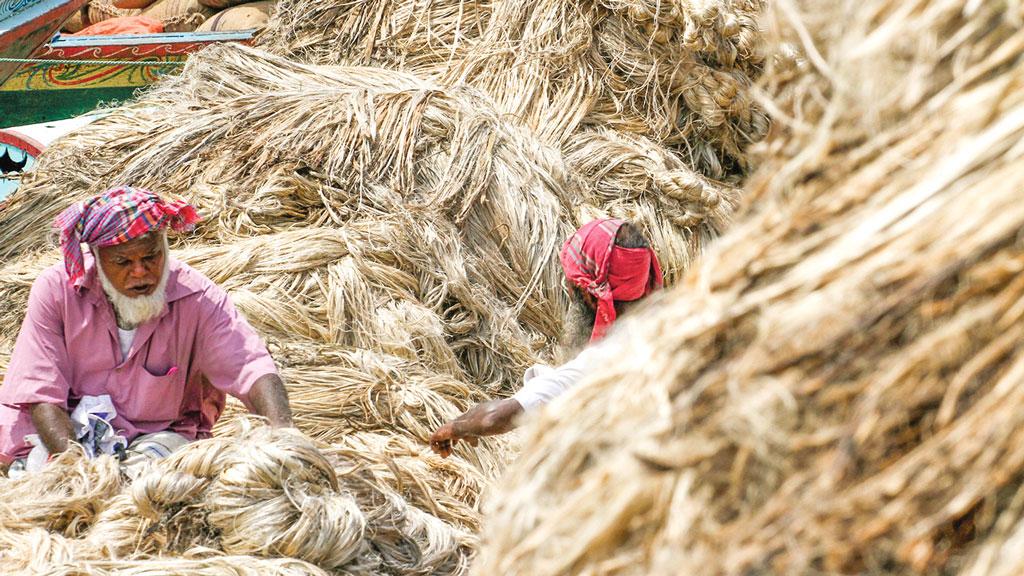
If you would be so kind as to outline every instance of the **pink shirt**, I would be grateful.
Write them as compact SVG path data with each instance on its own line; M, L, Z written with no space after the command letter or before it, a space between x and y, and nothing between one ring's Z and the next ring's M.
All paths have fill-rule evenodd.
M128 438L169 429L193 439L207 437L225 405L225 392L239 398L250 408L247 396L252 384L262 376L276 372L276 367L260 337L236 310L223 289L189 266L169 257L169 275L166 287L167 304L160 316L139 326L126 358L122 358L113 309L100 286L91 254L86 255L86 280L79 291L70 286L63 262L44 271L32 286L26 313L0 393L0 462L6 463L29 452L23 436L36 433L27 408L36 403L57 403L70 412L82 396L109 394L119 415L111 423Z

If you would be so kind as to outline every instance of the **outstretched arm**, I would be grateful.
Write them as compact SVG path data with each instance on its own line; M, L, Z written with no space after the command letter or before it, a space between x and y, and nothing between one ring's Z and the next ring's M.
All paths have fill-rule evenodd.
M433 451L444 457L448 457L459 440L466 441L475 446L479 437L501 434L512 430L517 424L517 419L525 411L519 402L512 398L485 402L478 404L460 416L442 426L432 435L430 443Z
M268 419L271 426L277 428L294 426L287 393L283 382L277 374L271 373L260 377L254 383L249 392L249 400L255 413Z
M542 375L536 376L527 376L528 380L523 388L511 398L480 403L457 418L443 425L431 437L431 449L445 458L450 455L454 446L461 440L466 441L475 446L479 437L505 433L516 427L520 416L528 411L533 411L548 403L574 386L583 378L584 372L595 353L588 349L569 362Z

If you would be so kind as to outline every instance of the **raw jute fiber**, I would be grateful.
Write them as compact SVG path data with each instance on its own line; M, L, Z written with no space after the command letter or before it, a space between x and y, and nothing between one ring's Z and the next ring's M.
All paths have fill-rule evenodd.
M88 461L76 450L60 456L40 475L15 481L2 480L4 502L35 502L36 512L11 510L2 525L0 558L6 571L95 571L140 569L218 573L235 561L241 570L274 570L285 573L410 574L457 573L465 569L475 539L470 534L409 505L352 452L328 456L295 429L277 430L252 426L248 420L237 420L232 430L216 438L193 442L164 460L153 462L128 484L111 457ZM80 486L91 485L93 491L83 493Z
M523 452L496 487L475 574L565 574L915 574L1010 575L1024 571L1024 352L1024 202L1024 91L1022 12L1018 3L924 1L835 3L779 1L772 15L773 34L788 45L765 76L780 131L765 147L764 169L747 185L752 201L745 214L678 287L639 313L608 342L608 360L584 383L538 418L523 435Z
M757 22L764 5L760 0L583 1L547 0L542 2L434 0L348 2L282 0L259 44L275 52L310 63L371 65L408 70L450 85L465 83L478 87L495 100L498 109L548 143L561 147L574 135L591 129L612 130L645 138L671 154L680 154L694 171L716 179L741 177L747 171L746 147L767 135L767 115L750 97L751 84L761 73L765 55Z

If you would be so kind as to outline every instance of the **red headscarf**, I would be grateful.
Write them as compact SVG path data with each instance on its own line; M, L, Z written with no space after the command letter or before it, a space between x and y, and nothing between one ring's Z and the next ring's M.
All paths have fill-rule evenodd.
M614 301L630 301L640 299L662 286L662 273L656 254L649 248L625 248L615 245L615 238L624 221L619 219L598 219L583 226L563 245L560 258L567 279L580 288L595 297L598 303L591 342L602 339L616 319Z
M80 243L104 247L120 244L139 237L149 232L169 226L178 231L190 230L201 219L193 206L181 201L166 202L154 193L143 189L121 186L109 190L86 201L73 204L56 217L54 225L59 231L65 266L72 284L77 287L84 275L84 259Z

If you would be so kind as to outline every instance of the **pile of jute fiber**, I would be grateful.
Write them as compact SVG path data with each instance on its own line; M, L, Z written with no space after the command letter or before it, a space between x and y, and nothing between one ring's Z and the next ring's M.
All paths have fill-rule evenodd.
M6 487L13 492L3 513L2 553L5 569L86 572L106 566L120 570L134 568L184 573L226 561L256 571L320 574L339 567L349 574L411 574L458 573L465 569L472 536L408 504L364 466L340 456L331 460L298 431L251 427L243 419L232 433L191 443L164 460L154 462L128 485L111 457L89 461L74 451L62 455L33 482L12 482ZM187 552L182 559L166 559L173 552ZM293 558L288 563L262 558Z
M741 175L746 168L746 146L763 138L769 126L764 111L750 99L749 86L760 74L765 56L757 21L765 3L760 0L585 1L547 0L541 2L433 0L371 1L348 4L327 0L314 1L282 0L259 44L277 53L315 64L357 64L403 69L449 84L469 83L493 97L500 111L537 134L542 140L560 146L589 130L611 130L643 137L684 157L690 169L713 178Z
M329 445L322 449L375 472L399 497L386 502L384 521L401 522L394 505L416 509L450 531L473 531L477 525L476 500L505 457L499 443L447 462L428 454L425 441L432 430L473 402L513 390L520 373L557 343L565 302L552 252L571 230L575 216L565 194L564 174L537 178L537 160L529 157L528 135L509 133L468 96L420 87L414 79L381 71L378 78L308 69L240 47L225 47L196 56L183 74L83 131L54 145L3 214L3 299L16 304L2 313L4 348L9 352L23 314L28 288L41 269L59 258L47 238L47 222L60 206L126 180L173 196L180 190L207 218L194 235L180 239L175 253L227 289L238 307L267 340L287 383L300 429ZM338 565L269 549L263 555L288 555L352 573L456 573L465 568L473 542L421 530L410 557L421 558L426 546L439 545L453 561L418 567L420 559L391 566L378 541L368 544L382 560L368 565L361 554ZM92 518L78 514L58 483L52 491L52 508L66 509L73 532L47 521L3 524L8 539L33 538L33 527L78 538ZM141 533L109 557L187 553L191 546L145 548ZM49 496L28 497L13 488L3 490L4 503L46 502ZM123 487L90 501L100 513ZM356 500L364 516L377 506L369 494ZM47 483L32 480L23 488L31 493ZM220 538L211 548L231 553Z
M47 475L24 481L0 480L0 536L13 569L72 573L158 570L173 573L263 572L365 574L456 574L465 572L476 547L480 498L515 451L507 439L490 440L444 461L428 452L426 440L435 428L479 400L511 394L526 368L537 361L557 362L569 304L556 252L577 225L599 214L633 218L650 238L671 280L681 275L703 244L727 222L737 196L734 183L715 180L645 138L612 131L600 134L617 160L602 167L583 139L569 153L506 114L485 89L386 68L306 65L250 47L218 46L192 56L182 73L51 146L0 216L0 299L11 304L0 310L0 371L10 355L33 279L60 258L47 230L62 207L124 182L194 203L205 218L193 235L172 238L172 253L226 288L240 311L266 340L287 385L301 436L236 428L237 405L216 434L130 483L107 460L85 461L73 452L51 463ZM266 470L291 470L286 477L267 478Z
M718 215L729 213L738 195L734 189L749 172L747 148L768 134L766 111L752 98L752 86L762 73L766 55L757 21L764 4L759 0L586 1L548 0L543 2L436 0L342 2L281 0L266 31L257 40L258 45L272 52L307 63L371 66L407 71L445 86L472 86L490 98L501 119L525 129L559 153L584 186L600 195L600 204L615 215L641 222L670 258L666 274L673 280L687 265L681 258L706 242L727 224ZM658 200L653 203L633 204L637 196Z
M679 286L624 324L608 343L608 358L588 380L542 415L523 433L524 450L494 491L476 574L915 574L1010 575L1024 571L1024 338L1024 150L1023 33L1020 3L870 0L856 3L778 1L772 16L773 32L799 55L766 72L779 131L768 143L762 169L748 185L752 204Z

